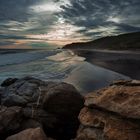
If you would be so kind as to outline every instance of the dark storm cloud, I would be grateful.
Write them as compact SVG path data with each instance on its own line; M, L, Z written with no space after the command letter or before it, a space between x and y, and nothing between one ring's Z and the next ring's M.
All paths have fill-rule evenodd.
M30 13L28 11L28 7L33 4L37 2L37 0L0 0L0 18L1 22L3 20L10 20L23 21L27 21L29 16L30 16Z
M110 34L127 32L139 31L140 29L140 1L138 0L124 0L126 1L118 0L71 0L71 4L69 5L62 6L60 7L64 10L59 14L62 15L66 20L66 21L76 26L85 27L85 30L82 30L85 34L90 36L93 34L105 32L105 30L103 30L103 27L107 27L108 31L110 26L110 30L111 30L111 27L116 27L115 29L111 31L110 32ZM95 29L97 28L100 30L99 31L91 33L92 32L88 33L91 29ZM102 27L102 31L101 32L100 27Z
M0 0L0 34L15 34L22 33L20 34L36 33L40 33L45 32L47 27L53 24L54 20L54 17L52 13L44 11L39 12L35 12L31 7L34 6L50 1L48 0Z
M29 18L32 16L32 12L30 11L29 10L29 6L38 2L37 0L0 0L0 34L4 35L2 36L7 36L8 38L12 35L7 35L10 34L15 34L15 35L19 32L21 32L24 27L25 29L25 22L28 22ZM1 39L4 37L0 36Z
M90 39L103 36L109 35L113 35L121 33L137 31L140 31L140 0L0 0L0 34L8 36L8 40L9 39L14 37L10 35L15 35L15 39L20 38L26 39L25 34L44 34L50 32L58 27L58 25L64 22L64 24L73 25L72 27L75 29L70 36L74 36L77 33ZM4 38L1 35L0 38Z

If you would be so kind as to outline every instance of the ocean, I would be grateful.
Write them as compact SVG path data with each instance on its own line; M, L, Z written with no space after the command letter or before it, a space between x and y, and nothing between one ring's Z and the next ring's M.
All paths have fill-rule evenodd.
M19 78L27 76L31 76L37 78L47 81L61 81L69 83L75 86L81 93L85 94L94 90L99 89L108 85L113 81L115 80L124 79L129 79L129 77L115 72L108 69L102 68L100 67L87 62L84 57L80 57L69 50L58 49L46 50L48 49L41 50L43 49L39 50L14 50L16 51L10 50L1 50L0 53L0 83L7 78L14 77Z

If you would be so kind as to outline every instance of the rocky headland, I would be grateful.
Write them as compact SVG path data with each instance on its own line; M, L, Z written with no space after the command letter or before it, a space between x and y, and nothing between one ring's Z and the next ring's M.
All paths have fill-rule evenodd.
M140 80L140 76L139 72L140 68L140 32L134 32L132 33L122 34L114 36L110 36L104 37L87 42L79 42L65 45L63 48L64 49L72 50L74 53L75 54L81 57L84 57L86 61L91 63L91 64L95 65L114 71L125 75L131 77L129 78ZM135 69L135 73L134 71Z
M140 32L134 32L132 33L122 34L114 36L109 36L100 38L92 41L86 42L79 42L65 45L63 48L66 49L90 49L105 50L103 49L108 50L132 50L130 51L140 50L140 41L139 43L140 37Z
M125 81L118 81L113 83L109 86L103 89L90 93L84 97L71 85L66 83L60 82L48 82L40 80L35 78L29 77L19 79L15 78L10 78L6 80L1 84L0 91L0 140L73 140L139 140L140 136L140 81L135 80Z

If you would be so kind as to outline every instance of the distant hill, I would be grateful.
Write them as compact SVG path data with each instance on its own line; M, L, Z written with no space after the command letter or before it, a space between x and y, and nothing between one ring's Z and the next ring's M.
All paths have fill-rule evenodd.
M64 46L63 48L66 49L101 49L118 50L140 50L140 32L137 32L133 33L123 34L116 36L110 36L101 38L93 41L87 42L82 42L69 44Z

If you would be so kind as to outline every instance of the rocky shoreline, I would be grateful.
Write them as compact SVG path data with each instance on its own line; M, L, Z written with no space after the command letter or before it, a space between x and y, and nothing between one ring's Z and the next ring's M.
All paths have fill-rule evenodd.
M140 136L140 81L136 81L132 80L134 81L119 81L114 83L108 87L105 88L95 92L91 93L85 97L85 106L81 111L79 117L79 119L81 123L80 127L78 131L77 138L76 140L139 140Z
M10 78L6 80L1 84L0 91L0 140L73 140L138 140L140 136L140 81L135 80L125 81L118 81L103 89L90 93L84 97L71 85L66 83L58 82L47 82L31 77L27 77L19 79L15 78Z

